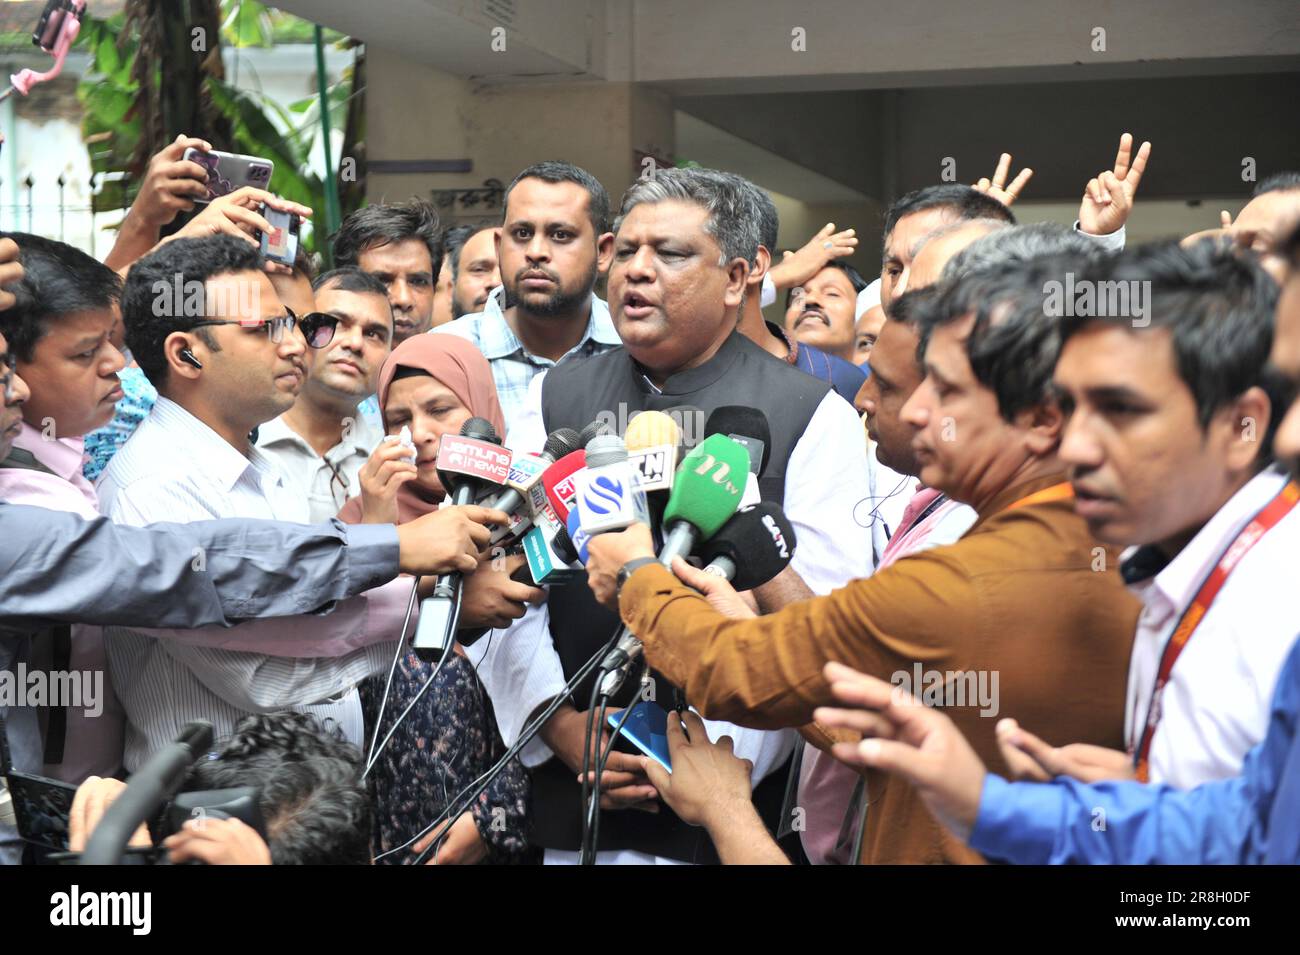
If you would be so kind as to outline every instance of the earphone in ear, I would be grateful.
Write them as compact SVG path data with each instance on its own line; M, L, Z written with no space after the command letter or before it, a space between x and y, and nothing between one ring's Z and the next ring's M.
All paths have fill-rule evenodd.
M203 366L193 353L189 348L183 348L179 354L179 359L197 369L202 369Z

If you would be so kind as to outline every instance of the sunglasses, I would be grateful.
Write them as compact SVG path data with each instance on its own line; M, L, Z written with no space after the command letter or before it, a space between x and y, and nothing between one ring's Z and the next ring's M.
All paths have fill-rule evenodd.
M333 339L338 322L336 317L325 313L315 312L299 317L291 309L285 308L286 315L268 319L214 320L204 320L191 325L190 329L208 326L227 325L236 325L244 329L265 328L271 343L278 344L282 342L285 334L294 326L298 326L308 346L317 349L326 347Z

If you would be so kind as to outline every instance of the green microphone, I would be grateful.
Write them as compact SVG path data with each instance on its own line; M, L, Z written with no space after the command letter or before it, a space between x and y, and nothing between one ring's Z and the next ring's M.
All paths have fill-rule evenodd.
M687 453L677 471L663 518L666 534L659 560L667 567L674 557L688 555L699 541L713 536L736 512L742 499L750 464L749 453L741 444L722 434L713 434Z

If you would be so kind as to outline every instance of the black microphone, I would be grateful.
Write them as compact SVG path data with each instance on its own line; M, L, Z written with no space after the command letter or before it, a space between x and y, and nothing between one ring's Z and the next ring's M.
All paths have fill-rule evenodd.
M513 457L506 483L508 488L494 501L486 506L501 510L512 516L511 523L495 529L490 542L496 544L508 539L521 537L533 524L539 512L545 509L545 495L541 483L542 475L551 464L582 446L580 433L572 429L562 427L549 435L541 453L537 455L523 454ZM528 504L518 521L514 520L515 511Z
M595 419L582 429L578 437L579 443L579 447L585 448L592 438L601 434L609 433L610 429L605 423Z
M704 571L729 579L737 590L749 590L762 585L773 579L790 564L796 544L795 532L779 504L772 502L760 502L741 509L712 537L700 546L699 555L705 562ZM611 670L602 683L602 692L611 695L622 685L642 648L640 640L624 627L615 646L602 663Z
M719 406L710 414L705 424L705 435L724 434L744 446L750 454L751 462L750 471L757 477L762 477L770 456L771 436L769 423L764 413L757 409L745 406Z
M177 739L156 752L128 779L126 787L108 808L92 833L79 861L80 865L119 865L131 837L140 824L152 819L167 800L181 787L192 763L210 750L213 740L213 725L205 720L186 723Z
M741 509L714 535L700 546L698 554L705 564L704 571L726 578L739 591L750 590L769 582L789 565L797 542L794 529L780 506L774 502L760 502Z
M459 435L443 435L439 442L437 467L440 479L453 505L466 505L474 502L483 484L503 484L508 475L511 456L509 451L501 447L501 440L491 423L482 418L474 417L465 422ZM433 594L421 601L420 616L411 646L422 661L435 662L440 659L455 637L458 622L463 578L459 572L438 576ZM468 645L478 638L468 633L462 636L462 643Z

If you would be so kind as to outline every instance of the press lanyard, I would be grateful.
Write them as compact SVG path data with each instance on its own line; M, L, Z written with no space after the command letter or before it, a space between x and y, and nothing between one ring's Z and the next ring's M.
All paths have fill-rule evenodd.
M1149 756L1154 733L1161 717L1160 702L1163 690L1169 680L1173 666L1235 567L1257 542L1292 510L1300 499L1300 489L1295 482L1289 482L1240 532L1228 546L1210 571L1191 603L1183 614L1165 646L1147 709L1145 726L1134 759L1137 780L1146 783L1149 779Z

